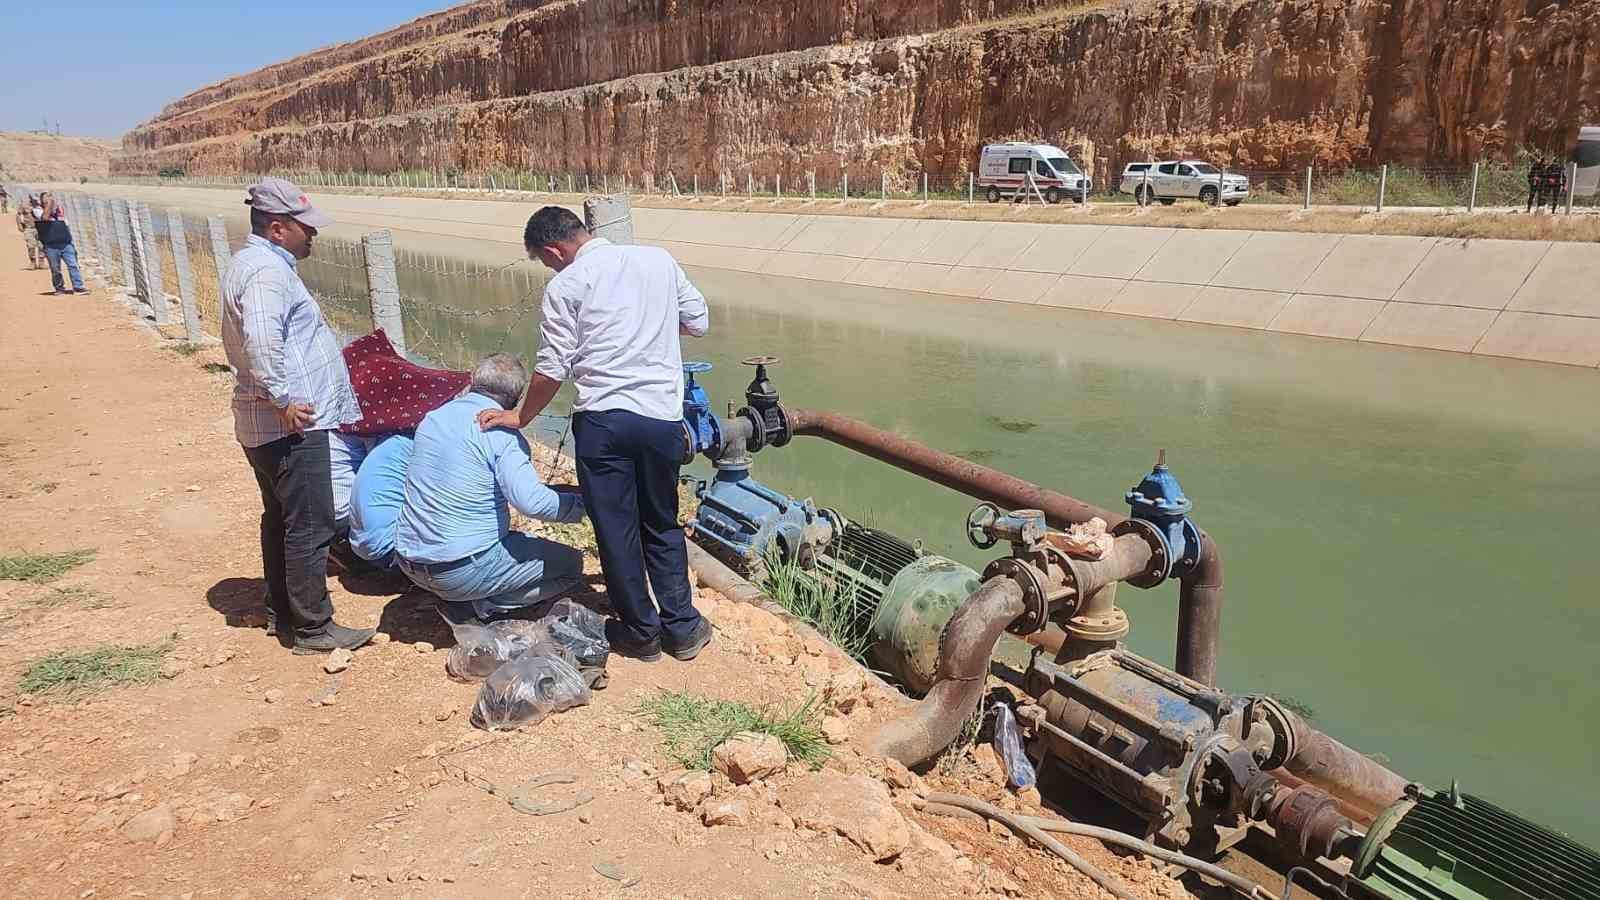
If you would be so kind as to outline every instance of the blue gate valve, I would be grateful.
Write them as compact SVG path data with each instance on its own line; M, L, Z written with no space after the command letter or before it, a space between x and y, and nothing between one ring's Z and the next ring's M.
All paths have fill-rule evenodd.
M683 462L687 466L699 453L716 450L721 444L721 422L711 409L709 398L705 390L695 379L695 375L712 370L712 363L704 361L685 361L682 366L685 377L683 409L683 425L685 432L686 444Z
M1193 571L1201 552L1200 530L1187 518L1193 504L1185 495L1177 478L1166 466L1164 449L1159 452L1157 463L1138 485L1125 495L1132 517L1155 526L1167 545L1167 559L1172 561L1165 577L1182 577Z

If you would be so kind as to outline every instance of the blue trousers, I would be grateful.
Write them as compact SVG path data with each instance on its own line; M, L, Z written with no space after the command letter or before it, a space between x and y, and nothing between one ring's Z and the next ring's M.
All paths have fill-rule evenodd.
M588 515L595 530L610 604L630 638L643 642L658 638L688 642L700 619L688 580L685 538L678 521L677 483L683 448L681 423L648 418L628 411L577 412L573 424L577 471Z
M64 291L65 287L61 271L61 262L65 260L73 289L79 291L85 290L80 272L74 246L70 243L61 247L44 247L49 264L54 289L58 292Z
M476 555L469 562L441 571L439 567L409 563L402 557L398 559L399 567L412 582L436 595L447 604L469 606L477 618L488 618L496 614L536 604L578 587L582 582L582 554L576 548L511 530L496 544Z

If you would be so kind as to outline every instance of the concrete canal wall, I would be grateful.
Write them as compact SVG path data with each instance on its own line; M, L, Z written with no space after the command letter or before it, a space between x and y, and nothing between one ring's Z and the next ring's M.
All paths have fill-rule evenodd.
M671 249L685 265L1034 305L1595 367L1600 360L1600 245L1584 243L1346 235L1102 225L1038 224L635 208L635 238ZM329 235L351 239L376 228L392 228L399 248L500 263L521 257L521 230L538 197L520 201L324 194L315 198L338 222ZM242 217L241 191L91 184L90 191Z

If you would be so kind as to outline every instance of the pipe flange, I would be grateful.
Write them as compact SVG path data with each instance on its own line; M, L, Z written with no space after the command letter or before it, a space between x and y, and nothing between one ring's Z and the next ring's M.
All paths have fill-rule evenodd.
M1248 699L1244 712L1245 722L1262 722L1270 728L1274 737L1271 751L1261 760L1261 769L1271 771L1280 768L1290 759L1294 757L1298 749L1291 714L1272 698L1265 696L1253 696Z
M1138 534L1151 548L1151 560L1145 570L1124 580L1129 584L1142 589L1149 589L1160 585L1169 577L1173 564L1167 541L1161 530L1151 523L1137 519L1129 518L1114 526L1109 533L1114 537L1129 534Z
M1007 626L1007 631L1018 636L1027 636L1043 630L1048 622L1048 610L1047 589L1043 574L1025 561L1011 556L991 561L982 574L982 580L986 582L993 577L1002 576L1009 578L1022 588L1025 611Z
M1119 607L1114 607L1102 616L1072 616L1063 627L1070 638L1105 642L1118 641L1127 636L1130 631L1130 623L1126 612Z

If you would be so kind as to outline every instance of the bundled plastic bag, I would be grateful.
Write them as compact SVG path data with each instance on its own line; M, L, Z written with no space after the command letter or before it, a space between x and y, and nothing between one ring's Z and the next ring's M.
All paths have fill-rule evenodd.
M592 692L563 650L547 642L543 642L496 669L483 683L471 713L471 722L474 727L490 731L507 730L537 723L553 713L589 703Z
M604 632L605 618L598 613L569 599L560 599L539 622L547 626L551 638L566 647L571 653L580 669L604 669L611 648Z
M447 655L445 664L447 675L454 680L468 682L486 678L501 666L525 652L541 641L550 642L549 628L542 623L511 620L504 620L484 625L466 624L451 626L457 644Z
M1020 726L1010 706L997 701L993 707L995 722L992 745L1006 770L1008 784L1011 789L1018 790L1034 785L1036 778L1036 772L1024 749Z

